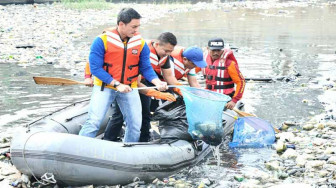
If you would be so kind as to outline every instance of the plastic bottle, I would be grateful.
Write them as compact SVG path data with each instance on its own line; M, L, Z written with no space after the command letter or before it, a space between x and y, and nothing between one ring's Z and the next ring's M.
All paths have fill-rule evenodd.
M35 62L36 64L41 65L39 64L44 64L45 62L45 61L42 56L38 55L37 57L36 55Z
M286 144L286 147L289 148L290 148L295 150L296 148L297 147L293 144Z
M242 182L244 179L244 177L240 175L236 175L235 177L234 175L234 179L239 182Z

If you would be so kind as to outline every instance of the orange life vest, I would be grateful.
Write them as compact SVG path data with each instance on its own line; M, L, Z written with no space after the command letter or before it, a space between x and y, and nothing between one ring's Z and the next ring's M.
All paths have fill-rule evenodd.
M234 83L231 78L228 72L227 68L230 64L233 61L237 62L236 58L234 56L232 51L226 48L220 58L212 62L212 61L209 53L205 54L207 65L207 66L204 70L204 75L206 75L206 88L213 91L224 94L228 95L231 94L233 95L234 89Z
M182 54L184 50L184 48L180 46L176 46L171 54L172 58L173 56L174 69L174 73L177 80L178 80L187 75L187 73L191 70L187 70L184 65L183 62L183 58Z
M90 69L89 62L86 62L85 69L84 68L85 78L91 78L92 76Z
M106 35L107 47L105 52L104 63L105 70L117 80L124 84L130 84L135 81L136 81L139 74L139 63L140 55L142 48L142 38L140 34L136 34L125 43L121 39L119 34L116 28L112 29L107 29L103 35Z
M150 50L150 59L151 65L156 73L157 73L157 75L162 77L161 69L161 65L162 67L166 62L168 60L168 56L166 56L160 59L160 58L157 53L153 45L153 41L151 40L147 40L149 41L146 41L148 46Z

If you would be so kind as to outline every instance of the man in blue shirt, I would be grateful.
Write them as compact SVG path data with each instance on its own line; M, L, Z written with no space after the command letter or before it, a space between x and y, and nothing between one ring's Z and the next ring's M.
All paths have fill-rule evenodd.
M139 138L142 119L141 108L141 104L138 91L131 88L137 88L137 80L139 72L143 75L146 80L154 84L161 91L168 89L167 83L160 80L155 73L149 61L150 51L148 46L138 33L141 15L132 8L124 8L119 12L117 20L117 28L108 29L101 35L95 39L91 47L89 58L91 72L95 77L88 115L88 119L82 128L79 134L84 136L95 137L104 118L106 113L112 102L116 100L124 117L126 124L124 142L138 142Z

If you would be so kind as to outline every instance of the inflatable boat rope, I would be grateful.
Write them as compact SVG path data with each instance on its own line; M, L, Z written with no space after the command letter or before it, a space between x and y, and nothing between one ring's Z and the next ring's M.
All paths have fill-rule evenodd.
M40 180L36 177L31 169L28 164L25 157L25 148L27 143L30 138L31 137L36 134L44 131L39 131L41 132L36 132L30 135L26 141L23 148L22 152L23 158L27 167L31 173L33 177L37 180L37 182L43 185L55 184L57 181L55 179L53 174L52 173L48 173L48 172L42 175L41 178L42 181L38 181Z

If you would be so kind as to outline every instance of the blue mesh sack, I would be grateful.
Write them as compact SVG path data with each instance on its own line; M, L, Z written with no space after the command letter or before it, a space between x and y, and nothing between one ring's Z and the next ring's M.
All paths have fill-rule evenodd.
M188 132L192 137L194 139L200 139L207 143L211 145L219 145L222 141L224 131L222 124L222 113L225 106L227 102L231 100L229 96L218 93L208 90L190 87L180 87L186 107L186 111L188 126Z
M268 122L262 119L255 117L245 117L241 118L237 118L239 119L235 121L234 130L232 142L229 143L229 147L233 148L238 147L242 147L246 148L251 147L264 147L264 146L273 144L275 140L275 133L272 125Z

